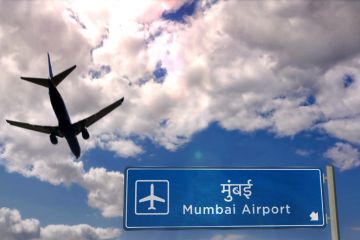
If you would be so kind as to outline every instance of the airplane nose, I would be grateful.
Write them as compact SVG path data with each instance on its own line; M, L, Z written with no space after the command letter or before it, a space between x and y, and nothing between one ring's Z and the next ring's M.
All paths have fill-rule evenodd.
M73 154L74 154L77 159L80 157L81 153L80 145L79 144L76 138L76 137L72 138L68 138L68 142L71 150Z
M79 158L81 153L80 149L81 148L73 147L71 148L72 152L76 158L77 160Z
M80 156L80 151L73 154L77 157L76 158L77 160Z
M73 153L76 157L77 160L80 156L81 152L80 147L76 147L73 152Z

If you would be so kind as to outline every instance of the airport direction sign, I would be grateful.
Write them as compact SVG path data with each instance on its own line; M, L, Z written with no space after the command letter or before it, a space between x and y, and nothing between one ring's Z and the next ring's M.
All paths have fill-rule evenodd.
M143 168L126 168L125 185L124 228L128 230L145 229L213 228L296 228L325 227L322 173L320 169L286 168Z

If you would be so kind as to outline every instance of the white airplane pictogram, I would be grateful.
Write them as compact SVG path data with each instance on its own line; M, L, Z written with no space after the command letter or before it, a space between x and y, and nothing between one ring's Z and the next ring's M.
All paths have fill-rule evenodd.
M154 184L151 184L150 189L150 195L139 200L139 203L146 202L146 201L150 201L150 208L149 206L148 210L156 210L156 208L154 206L154 201L163 202L165 202L165 200L155 195L154 194Z

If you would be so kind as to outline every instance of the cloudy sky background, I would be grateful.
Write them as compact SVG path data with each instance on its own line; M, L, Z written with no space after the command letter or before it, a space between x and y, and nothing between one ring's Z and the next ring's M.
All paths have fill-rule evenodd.
M126 166L324 166L332 163L336 168L341 227L344 239L357 239L360 235L359 205L360 197L355 185L360 179L360 53L360 3L353 1L303 1L285 0L263 1L162 0L146 1L19 1L1 0L0 5L0 64L2 75L0 83L0 115L2 119L10 119L45 125L55 125L57 121L51 107L46 89L20 80L20 76L47 77L46 52L51 54L54 72L59 72L76 63L77 68L59 87L74 122L125 96L123 105L89 129L91 137L87 142L79 138L83 153L79 161L73 157L64 141L55 146L51 145L48 136L11 127L4 120L0 125L0 233L6 239L137 239L146 237L150 239L229 239L329 239L329 227L321 230L261 231L180 231L122 232L123 171Z

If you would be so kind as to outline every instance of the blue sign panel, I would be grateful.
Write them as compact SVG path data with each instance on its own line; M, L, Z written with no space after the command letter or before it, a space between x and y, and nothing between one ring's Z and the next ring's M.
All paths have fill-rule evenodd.
M258 168L247 169L183 168L127 168L126 173L124 217L124 229L197 228L220 228L255 227L259 228L294 227L321 227L325 226L321 169L299 169L295 168L271 169Z

